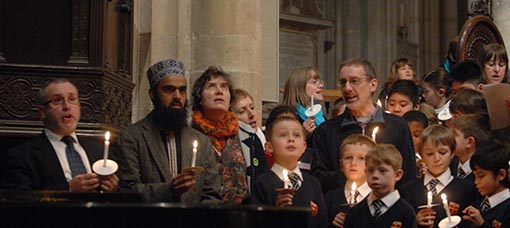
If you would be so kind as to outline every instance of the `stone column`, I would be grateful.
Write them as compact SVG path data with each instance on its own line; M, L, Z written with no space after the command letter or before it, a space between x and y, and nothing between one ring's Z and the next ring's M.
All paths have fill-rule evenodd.
M507 53L510 53L509 51L510 39L510 2L508 1L496 0L492 0L492 15L494 19L494 23L498 28L505 43L506 49L507 49Z
M260 122L262 104L261 99L262 84L261 65L261 20L260 16L261 0L197 0L192 2L191 7L191 64L188 68L191 76L191 81L194 82L207 67L211 65L216 65L220 66L232 76L235 86L246 90L252 95L259 117Z

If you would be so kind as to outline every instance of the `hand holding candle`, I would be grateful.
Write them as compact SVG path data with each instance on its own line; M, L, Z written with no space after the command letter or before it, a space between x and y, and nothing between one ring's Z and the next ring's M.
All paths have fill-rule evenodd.
M376 135L379 129L379 128L377 125L373 130L372 134L372 138L375 143L376 141Z
M356 198L355 194L357 187L356 182L353 182L351 188L351 196L349 202L350 200L349 204L354 204L356 201L355 196Z
M451 216L448 204L447 197L444 193L442 195L441 193L442 203L443 201L443 206L446 212L448 220L448 222L451 222Z
M196 160L197 148L198 144L197 140L194 140L193 145L193 151L192 158L191 167L195 167Z
M282 173L283 175L284 185L284 189L289 189L291 185L290 182L290 180L288 176L288 172L285 168Z
M105 140L104 153L103 158L104 162L103 163L103 167L106 167L107 165L108 155L110 140L109 142L110 137L110 133L108 130L105 134Z

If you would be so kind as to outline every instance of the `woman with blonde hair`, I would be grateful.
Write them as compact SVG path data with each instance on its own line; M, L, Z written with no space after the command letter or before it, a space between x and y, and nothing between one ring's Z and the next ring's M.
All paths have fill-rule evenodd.
M406 58L400 58L393 61L390 70L390 74L382 86L381 92L379 93L378 100L382 102L383 109L386 107L387 94L391 86L398 80L410 80L417 84L418 84L418 80L417 80L415 71L414 71L412 62Z
M313 67L303 67L295 70L291 73L285 85L284 95L282 104L290 106L294 108L299 120L303 125L309 135L312 134L316 127L323 123L325 119L321 109L315 116L309 117L305 114L306 109L310 107L312 102L311 100L313 95L314 102L323 102L323 96L322 91L324 84L317 69Z

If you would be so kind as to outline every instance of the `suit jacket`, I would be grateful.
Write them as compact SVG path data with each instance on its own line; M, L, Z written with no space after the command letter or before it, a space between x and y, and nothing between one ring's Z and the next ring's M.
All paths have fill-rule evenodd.
M2 171L0 175L0 187L5 189L18 190L69 190L69 186L64 174L63 170L55 151L48 138L44 133L6 152L3 156L2 163ZM80 144L85 150L89 160L92 163L102 158L103 154L104 146L103 142L78 136L78 140Z
M220 203L220 177L216 166L212 144L209 138L196 130L188 126L181 130L180 145L181 143L181 151L176 152L181 154L181 163L183 167L191 165L192 153L192 144L193 140L198 140L198 148L196 160L196 165L204 167L205 171L197 174L196 178L196 182L193 188L181 195L180 198L172 195L171 183L170 166L168 156L165 148L166 144L163 140L160 131L154 122L152 112L142 120L124 129L120 134L118 138L118 144L111 156L119 163L119 168L118 175L120 179L120 189L126 191L133 191L141 193L144 200L154 202L172 202L195 203L205 202Z

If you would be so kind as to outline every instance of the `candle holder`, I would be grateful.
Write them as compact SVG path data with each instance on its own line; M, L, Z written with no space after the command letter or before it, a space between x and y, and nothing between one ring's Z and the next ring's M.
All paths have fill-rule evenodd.
M200 173L206 170L204 169L206 168L199 166L195 166L191 167L185 167L181 169L181 172L187 172Z
M431 208L441 205L439 204L433 204L429 205L425 204L427 205L421 205L417 207L420 209L427 208Z
M108 159L107 159L105 164L104 160L105 161L104 159L100 159L95 162L94 163L92 166L92 170L96 173L102 176L107 176L115 173L118 169L118 165L115 161Z
M323 107L319 104L316 104L306 109L305 114L308 117L314 116L319 113L322 108Z
M441 220L438 225L439 228L452 228L459 224L461 221L462 220L460 216L454 215L455 216L450 216L450 218L448 218L448 216Z

